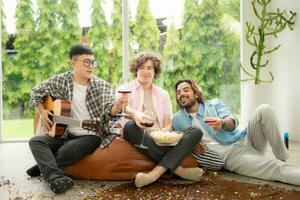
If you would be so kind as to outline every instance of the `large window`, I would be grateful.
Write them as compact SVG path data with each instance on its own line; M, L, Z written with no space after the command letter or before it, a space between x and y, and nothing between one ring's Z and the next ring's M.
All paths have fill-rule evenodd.
M1 135L2 139L28 138L33 136L33 124L34 108L30 107L28 102L31 88L45 79L57 73L69 70L67 55L71 45L80 41L84 35L96 53L95 57L100 64L95 73L116 86L123 72L122 67L122 0L60 1L59 5L52 1L12 1L4 0L3 9L6 16L1 14L1 24L7 26L2 28L2 126ZM140 51L149 50L158 52L164 57L165 69L161 76L156 83L169 91L175 112L177 108L173 88L174 83L179 79L187 78L196 80L202 87L207 98L215 98L219 97L239 115L240 109L239 81L240 77L239 62L239 0L128 0L129 16L129 35L128 39L129 59ZM14 8L8 8L10 3Z
M210 99L219 97L232 108L235 113L239 114L240 106L240 71L239 67L240 51L239 45L240 41L239 37L239 0L225 0L221 1L217 0L166 0L162 1L154 0L133 0L129 2L131 18L130 34L131 54L145 50L154 50L160 52L165 59L166 66L163 75L157 82L169 91L173 104L174 111L176 111L176 105L173 87L175 83L178 79L194 79L203 89L206 97Z

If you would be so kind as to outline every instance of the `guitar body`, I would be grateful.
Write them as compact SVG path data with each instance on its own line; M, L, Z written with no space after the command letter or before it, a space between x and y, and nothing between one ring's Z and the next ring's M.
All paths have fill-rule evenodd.
M55 98L51 96L47 96L44 101L43 104L45 109L49 111L53 114L59 116L70 117L71 115L71 103L67 100L55 99ZM65 133L67 126L68 125L63 124L55 123L54 122L49 132L48 133L44 133L41 126L41 118L38 123L36 131L38 135L43 135L47 134L53 137L60 137ZM52 116L50 114L49 116L50 120L52 120Z
M71 117L71 104L68 100L54 99L53 97L49 96L47 96L44 101L44 105L45 109L49 111L53 114L58 116ZM49 135L53 136L58 137L62 136L65 132L67 127L67 125L56 123L55 122L48 133ZM50 120L52 120L51 116L49 116Z
M46 133L42 127L41 118L38 114L37 109L36 111L34 123L35 134L38 135L48 135L54 137L60 137L65 134L66 129L68 126L75 127L80 127L86 130L92 131L95 132L99 132L100 128L100 121L95 119L88 119L80 121L81 120L73 119L71 117L71 104L68 100L56 99L50 96L46 96L43 103L45 109L49 111L54 115L48 115L49 119L53 122L53 124L50 129L50 131Z

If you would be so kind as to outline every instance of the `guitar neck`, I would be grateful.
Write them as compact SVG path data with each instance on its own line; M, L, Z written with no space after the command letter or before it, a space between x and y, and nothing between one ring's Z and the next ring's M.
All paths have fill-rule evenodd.
M57 123L67 125L71 127L81 127L82 123L80 120L72 119L74 118L65 117L61 116L53 115L53 119L52 119L54 123Z

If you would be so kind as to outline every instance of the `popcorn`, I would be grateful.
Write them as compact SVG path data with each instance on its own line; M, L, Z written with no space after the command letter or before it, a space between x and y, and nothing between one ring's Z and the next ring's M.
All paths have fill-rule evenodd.
M150 133L150 135L154 140L155 142L165 144L171 144L178 143L179 141L183 135L182 133L173 131L169 131L155 130Z

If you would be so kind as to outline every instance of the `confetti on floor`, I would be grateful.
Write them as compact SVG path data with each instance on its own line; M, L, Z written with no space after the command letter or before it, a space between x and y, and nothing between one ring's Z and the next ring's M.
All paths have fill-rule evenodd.
M110 187L92 196L88 196L83 199L87 200L100 199L107 200L111 199L116 200L131 200L135 199L144 200L152 199L159 200L192 200L196 199L199 200L203 199L208 200L229 200L227 199L236 200L247 200L245 199L254 200L258 199L260 200L264 199L289 200L300 200L300 191L292 190L287 190L283 188L274 187L267 184L263 185L246 183L233 181L224 180L218 175L214 173L206 173L201 181L189 184L185 184L163 183L159 181L146 187L139 189L135 187L133 182Z

